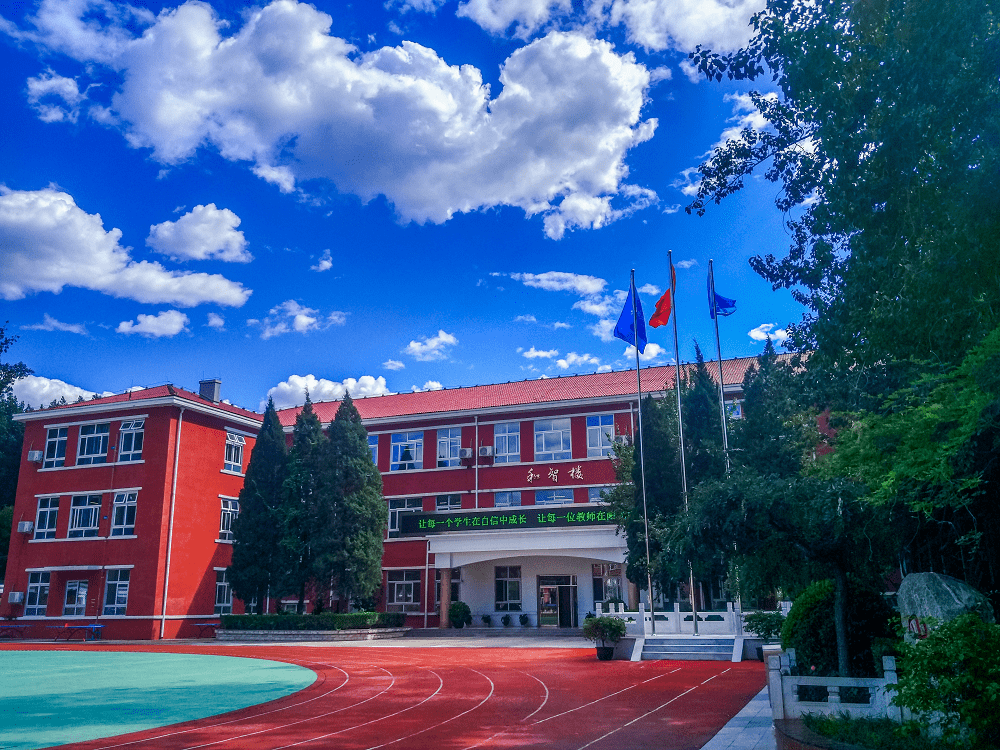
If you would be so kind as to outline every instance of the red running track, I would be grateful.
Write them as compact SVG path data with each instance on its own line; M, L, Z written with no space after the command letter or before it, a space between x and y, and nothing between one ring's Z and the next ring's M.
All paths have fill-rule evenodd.
M555 750L614 749L698 750L765 685L765 673L760 663L646 661L642 662L597 662L592 649L426 648L387 648L252 646L84 646L85 650L120 650L210 654L273 659L314 669L319 679L303 691L271 702L212 717L111 738L61 746L81 750L150 748L176 749L259 750L339 748L346 750L399 750L544 747Z

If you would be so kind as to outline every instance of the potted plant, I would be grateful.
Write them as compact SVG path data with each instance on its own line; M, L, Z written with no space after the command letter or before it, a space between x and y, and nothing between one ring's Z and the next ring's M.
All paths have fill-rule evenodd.
M519 614L519 621L522 627L527 627L530 625L530 617L525 613Z
M467 624L471 625L472 620L470 607L466 603L459 601L454 601L449 608L449 619L453 627L458 629L462 628Z
M625 621L617 617L609 616L597 616L585 619L582 631L584 637L594 642L598 660L611 660L614 654L615 646L625 635L627 627Z
M763 640L764 644L776 642L780 639L782 627L785 619L781 612L775 611L756 611L745 615L745 625L746 631L755 635ZM757 647L758 659L763 660L763 645Z
M488 628L491 627L492 622L492 618L490 614L484 614L481 616L481 620L484 626Z
M508 627L511 625L512 621L511 615L508 612L501 617L501 622L504 627Z

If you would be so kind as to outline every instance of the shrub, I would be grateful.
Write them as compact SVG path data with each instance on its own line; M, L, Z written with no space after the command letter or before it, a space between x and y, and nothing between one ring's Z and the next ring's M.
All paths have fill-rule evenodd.
M623 619L612 616L597 616L585 619L582 631L584 637L603 647L615 644L625 636L627 626Z
M390 613L360 612L340 614L326 612L316 615L279 614L259 615L221 615L222 628L230 630L337 630L402 627L405 620L404 613Z
M501 618L501 622L504 627L508 627L512 624L512 619L510 614L504 614Z
M977 613L966 613L937 627L923 641L901 645L901 659L899 684L893 702L919 714L937 712L937 720L944 737L966 748L1000 748L1000 723L997 718L1000 707L1000 625L984 623Z
M483 625L487 627L491 627L492 622L492 618L490 614L483 614L481 618Z
M461 601L455 601L450 604L449 611L449 620L454 628L462 628L467 624L471 625L471 610L468 604Z
M745 619L747 631L752 633L766 641L772 641L776 640L780 637L785 618L779 611L756 611L747 615Z
M519 621L522 626L526 627L530 625L530 617L525 613L519 614Z
M913 721L902 725L890 719L856 718L815 714L804 714L802 719L808 728L821 735L843 743L864 748L876 748L880 750L951 750L943 741L928 738Z

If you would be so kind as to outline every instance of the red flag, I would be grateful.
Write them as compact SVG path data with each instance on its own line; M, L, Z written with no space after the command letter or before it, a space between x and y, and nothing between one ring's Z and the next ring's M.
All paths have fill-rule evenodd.
M661 297L656 304L655 313L650 317L649 325L654 328L666 325L669 321L672 310L671 303L672 290L676 288L676 276L674 268L671 263L671 287Z

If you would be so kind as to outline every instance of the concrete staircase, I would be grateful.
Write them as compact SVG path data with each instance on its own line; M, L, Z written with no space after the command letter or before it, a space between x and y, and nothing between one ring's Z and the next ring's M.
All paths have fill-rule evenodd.
M669 635L665 636L646 636L641 653L641 660L705 660L732 661L736 639L734 636L707 635L703 636L683 635ZM742 650L742 638L739 645Z

